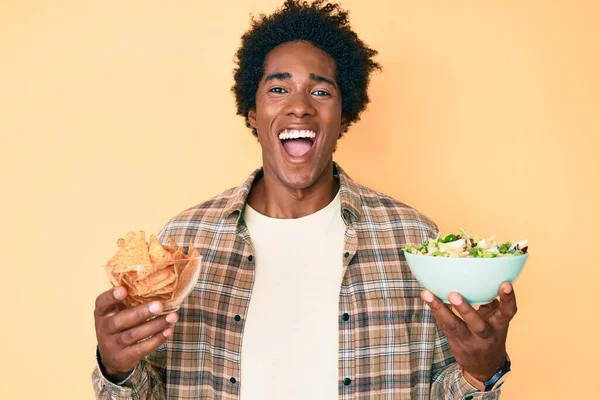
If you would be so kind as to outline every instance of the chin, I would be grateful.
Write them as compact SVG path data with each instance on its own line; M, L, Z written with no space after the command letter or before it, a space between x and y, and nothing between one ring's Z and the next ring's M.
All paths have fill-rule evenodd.
M287 186L294 189L305 189L309 188L315 184L317 180L317 174L313 171L288 171L282 170L284 171L280 171L280 180Z
M315 184L316 180L312 179L308 179L303 177L291 176L285 176L283 182L287 187L300 190L309 188Z

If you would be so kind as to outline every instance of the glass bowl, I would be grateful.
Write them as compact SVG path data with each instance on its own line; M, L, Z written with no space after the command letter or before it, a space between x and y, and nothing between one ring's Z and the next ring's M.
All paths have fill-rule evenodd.
M185 300L191 293L199 278L202 264L202 256L176 260L168 265L158 267L151 264L141 264L112 268L107 265L103 266L112 286L124 286L128 292L125 302L132 307L157 301L163 303L163 310L161 314L177 311Z

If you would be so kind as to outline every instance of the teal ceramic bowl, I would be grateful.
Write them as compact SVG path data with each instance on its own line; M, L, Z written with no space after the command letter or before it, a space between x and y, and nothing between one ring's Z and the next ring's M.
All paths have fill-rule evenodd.
M483 258L457 258L437 257L411 254L404 252L408 264L412 272L420 284L446 303L449 303L448 296L451 292L458 292L472 305L480 305L490 303L498 294L500 284L505 281L514 282L522 270L529 254L511 257Z

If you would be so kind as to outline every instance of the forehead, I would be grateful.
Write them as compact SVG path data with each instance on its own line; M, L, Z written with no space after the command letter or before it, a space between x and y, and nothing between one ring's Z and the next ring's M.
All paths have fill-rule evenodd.
M289 72L294 76L295 74L307 76L312 73L322 75L335 80L336 72L336 67L335 62L332 56L310 43L301 41L289 42L278 46L269 52L265 58L264 71L265 75L272 73L280 73Z

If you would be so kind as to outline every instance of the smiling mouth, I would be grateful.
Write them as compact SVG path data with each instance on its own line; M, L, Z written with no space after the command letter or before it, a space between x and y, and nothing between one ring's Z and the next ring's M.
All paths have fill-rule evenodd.
M292 157L301 157L307 154L313 146L316 136L316 132L309 130L285 129L279 134L279 138L287 154Z

